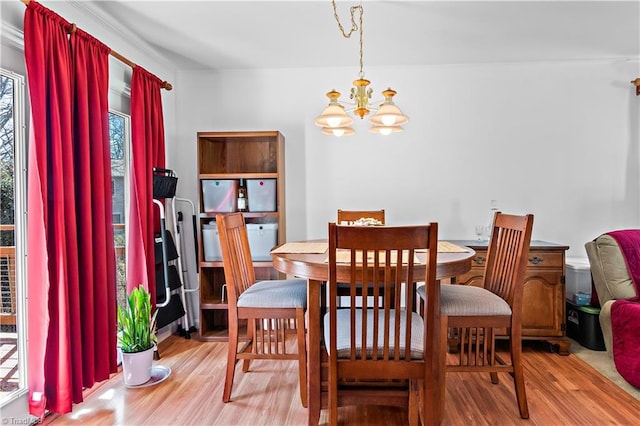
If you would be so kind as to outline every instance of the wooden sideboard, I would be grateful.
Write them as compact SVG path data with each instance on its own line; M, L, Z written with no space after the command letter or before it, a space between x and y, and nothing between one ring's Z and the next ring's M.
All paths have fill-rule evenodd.
M557 347L559 355L569 355L570 341L566 336L565 293L565 253L569 246L535 240L531 242L525 279L523 300L522 335L523 340L544 340ZM467 246L475 250L476 254L472 262L472 269L467 273L456 278L452 283L463 285L481 285L487 252L487 241L469 240L452 240L454 244Z

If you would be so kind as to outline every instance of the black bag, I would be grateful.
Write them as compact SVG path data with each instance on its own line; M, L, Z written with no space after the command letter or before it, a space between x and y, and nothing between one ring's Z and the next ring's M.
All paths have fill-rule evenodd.
M153 168L153 198L157 199L164 198L173 198L175 195L178 179L172 170L160 168Z

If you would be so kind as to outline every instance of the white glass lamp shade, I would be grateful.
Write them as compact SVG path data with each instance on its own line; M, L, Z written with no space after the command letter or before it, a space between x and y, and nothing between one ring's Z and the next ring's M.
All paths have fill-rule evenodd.
M337 127L346 127L350 126L354 122L353 118L347 115L343 108L339 105L331 105L331 104L322 111L321 115L316 118L314 122L317 126L322 127L336 128Z
M325 128L349 127L354 121L352 117L348 116L344 110L344 108L338 101L340 93L334 90L332 90L326 94L330 101L328 105L314 121L317 126Z
M399 126L393 126L375 125L370 128L370 132L374 133L378 133L384 135L388 135L392 133L397 132L403 131L403 128Z
M335 137L347 136L355 134L355 132L353 128L349 127L337 127L331 128L327 127L323 127L321 131L321 133L328 135L337 136Z
M399 108L395 104L383 103L378 110L375 115L372 116L369 121L372 125L377 126L399 126L407 123L409 120L407 116L403 115Z

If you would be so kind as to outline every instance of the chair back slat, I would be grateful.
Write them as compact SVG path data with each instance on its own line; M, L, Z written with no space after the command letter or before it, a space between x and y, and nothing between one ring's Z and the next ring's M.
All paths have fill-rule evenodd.
M514 312L519 312L521 308L522 290L533 223L533 216L529 214L524 216L511 215L495 212L492 234L490 238L484 275L484 287L504 299L511 307Z
M220 245L223 262L227 293L230 305L235 306L238 298L247 289L256 282L255 277L255 271L253 266L244 217L242 213L230 213L228 214L217 214L216 221L219 235Z

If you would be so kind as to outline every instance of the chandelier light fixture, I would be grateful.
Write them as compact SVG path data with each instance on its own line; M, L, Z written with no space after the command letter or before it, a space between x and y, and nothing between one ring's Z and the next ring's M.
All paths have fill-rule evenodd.
M345 31L337 13L336 1L332 0L335 19L342 34L346 38L350 38L355 31L359 31L360 70L357 79L353 81L353 86L350 93L350 97L353 101L347 110L339 101L341 93L334 90L329 91L326 95L329 99L329 104L315 120L315 124L322 128L321 133L330 135L339 136L356 134L351 126L355 120L346 113L350 111L362 119L372 111L377 111L369 120L371 127L369 131L386 135L404 130L401 126L409 121L408 117L402 113L392 100L397 92L389 88L383 91L384 100L380 101L370 102L373 89L368 87L371 82L364 78L363 63L363 8L362 4L350 7L351 27L349 32ZM360 21L356 24L356 12Z

